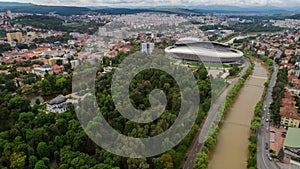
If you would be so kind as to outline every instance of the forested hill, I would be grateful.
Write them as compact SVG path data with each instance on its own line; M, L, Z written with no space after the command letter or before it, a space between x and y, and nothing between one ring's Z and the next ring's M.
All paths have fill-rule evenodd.
M97 9L93 11L96 12L106 14L131 14L147 12L155 12L171 14L183 14L181 15L190 14L201 14L201 12L197 12L193 10L186 9L180 8L150 8L146 9L140 8L136 9L122 8L104 8L100 9Z
M94 12L104 14L110 14L114 15L123 14L131 14L147 12L157 12L171 14L200 14L202 13L191 10L178 8L160 8L144 9L140 8L140 9L118 8L105 8L92 10L92 9L84 7L59 6L52 6L34 5L24 4L24 6L21 6L21 4L14 6L10 5L6 5L6 3L5 2L2 6L0 3L0 12L5 12L6 10L10 10L13 12L23 13L42 14L47 14L50 12L54 12L59 15L64 16L79 15L84 14L90 12Z
M298 14L296 14L289 17L291 19L300 19L300 13Z
M3 12L7 10L11 10L13 12L19 13L23 13L42 14L47 14L50 12L56 12L56 14L64 16L78 15L86 13L91 11L90 9L83 7L78 7L60 6L49 6L35 5L33 6L0 6L0 12Z
M13 2L0 2L0 7L7 6L33 6L35 5L31 3L27 3Z

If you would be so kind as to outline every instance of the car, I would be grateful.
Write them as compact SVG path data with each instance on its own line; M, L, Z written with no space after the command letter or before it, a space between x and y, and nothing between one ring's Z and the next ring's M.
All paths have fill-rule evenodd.
M188 158L188 156L187 156L184 158L185 162Z
M269 148L269 144L267 143L265 143L265 149L268 150Z
M266 118L266 122L269 122L269 120L270 119Z
M270 161L272 161L272 158L268 152L267 155L267 156Z

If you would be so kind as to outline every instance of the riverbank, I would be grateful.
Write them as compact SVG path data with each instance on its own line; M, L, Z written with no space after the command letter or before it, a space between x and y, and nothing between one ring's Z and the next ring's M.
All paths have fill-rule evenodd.
M261 128L261 119L263 111L263 106L264 100L266 96L267 92L274 69L271 69L271 67L268 63L268 79L266 83L265 82L265 86L263 94L260 100L256 105L255 109L253 113L254 116L251 121L251 128L250 126L251 133L248 139L249 139L250 143L248 147L249 155L249 157L247 161L247 168L257 168L257 152L258 132ZM265 62L267 61L262 61ZM273 65L273 60L272 63Z
M251 120L253 117L253 110L256 104L260 99L262 95L264 87L264 84L267 79L267 72L262 64L256 61L254 70L253 75L248 78L242 79L241 78L242 84L240 87L241 91L237 93L234 93L233 97L231 97L235 99L229 99L233 105L229 104L229 108L223 116L222 121L219 125L221 129L219 133L217 138L217 142L215 148L210 148L210 162L207 168L216 169L220 168L231 169L236 169L247 168L248 151L248 147L249 143L248 138L250 134L250 128Z
M222 102L218 109L217 118L217 119L222 120L226 116L226 112L228 111L232 104L234 99L242 87L246 80L252 73L255 65L254 64L252 60L249 61L251 61L251 65L245 72L245 73L238 81L230 91L228 95L226 97L225 101ZM197 155L194 168L201 169L203 169L208 167L208 157L212 154L208 151L211 150L215 147L218 133L219 133L219 127L220 126L216 125L212 127L211 128L210 134L209 136L206 140L202 149Z

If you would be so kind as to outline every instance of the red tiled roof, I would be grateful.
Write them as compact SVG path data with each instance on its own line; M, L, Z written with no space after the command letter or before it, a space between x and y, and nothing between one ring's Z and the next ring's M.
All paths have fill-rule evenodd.
M293 119L300 120L300 115L298 113L296 108L291 106L283 106L285 107L281 107L280 110L280 115L284 117Z
M282 105L286 106L290 106L294 107L296 105L296 101L292 100L288 98L282 98L281 102L282 104Z

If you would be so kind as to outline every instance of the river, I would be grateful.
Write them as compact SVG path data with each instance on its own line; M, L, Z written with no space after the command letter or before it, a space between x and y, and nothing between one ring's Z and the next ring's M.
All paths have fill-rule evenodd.
M251 143L247 140L250 134L250 128L251 120L253 116L254 109L259 100L261 99L264 87L264 84L267 80L267 72L266 67L259 62L255 60L255 67L253 73L253 75L248 78L244 86L236 97L234 102L228 112L224 121L221 126L219 134L217 138L217 143L214 150L211 153L208 169L242 169L247 168L248 150L248 145Z

